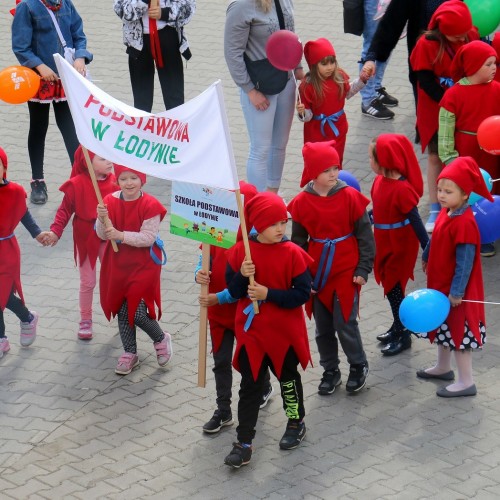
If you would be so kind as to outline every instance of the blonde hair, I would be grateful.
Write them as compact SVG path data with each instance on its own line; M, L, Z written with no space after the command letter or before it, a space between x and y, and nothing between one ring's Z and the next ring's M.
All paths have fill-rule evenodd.
M429 40L435 41L439 43L438 51L436 57L433 62L433 64L437 64L437 63L441 62L444 53L447 47L450 47L450 43L444 34L437 28L434 29L425 31L421 36L425 36ZM468 35L464 36L467 44L470 40ZM451 57L453 57L451 53Z
M272 4L272 0L256 0L258 7L265 13L269 12L271 10Z
M307 76L314 89L315 94L319 102L322 103L325 97L323 82L324 81L319 74L318 65L321 63L325 64L330 63L335 64L335 68L330 78L332 80L338 85L338 96L340 100L343 97L345 92L345 74L342 69L338 65L336 56L330 55L324 58L318 63L311 66Z

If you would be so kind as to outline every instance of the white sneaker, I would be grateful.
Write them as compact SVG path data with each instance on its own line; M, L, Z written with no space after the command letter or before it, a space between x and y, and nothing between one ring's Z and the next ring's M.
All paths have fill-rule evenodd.
M32 322L20 322L21 331L20 332L20 342L21 346L26 347L30 346L36 339L37 327L39 316L35 311L29 311L33 317Z

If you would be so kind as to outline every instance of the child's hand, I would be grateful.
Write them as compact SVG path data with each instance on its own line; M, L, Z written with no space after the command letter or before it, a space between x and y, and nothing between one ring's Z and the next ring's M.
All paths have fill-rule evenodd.
M200 306L209 307L219 304L216 293L210 293L205 295L201 294L200 293L199 299Z
M305 112L305 105L302 103L297 103L296 105L296 109L299 115L303 116Z
M48 246L50 244L48 241L48 237L49 239L50 232L46 231L44 231L34 238L38 241L36 242L38 242L44 246Z
M210 281L210 276L211 272L203 271L205 270L201 269L197 271L195 278L196 283L200 284L201 285L208 285Z
M248 261L244 260L242 264L240 270L241 274L245 277L247 277L254 276L255 272L255 266L252 261Z
M427 274L427 262L423 260L422 261L422 269L425 274Z
M116 230L111 224L108 228L107 226L104 231L106 239L108 240L123 241L124 237L124 236L123 232Z
M354 276L353 278L353 282L354 284L362 286L366 284L366 280L363 277L359 276Z
M248 290L248 294L249 298L253 301L258 301L267 300L268 288L255 282L254 281L254 285L249 285Z
M298 80L303 80L305 77L305 73L303 69L304 68L296 68L294 71L294 75L297 81Z
M370 78L375 74L376 68L374 61L366 61L363 66L361 72L367 74L367 77Z
M460 297L455 297L451 295L448 296L452 307L456 307L461 305L462 301L462 298Z
M366 69L363 67L359 75L359 78L366 84L368 80L372 77L372 72L368 69L364 70Z
M59 240L59 237L52 231L48 231L44 233L46 233L44 246L45 245L48 246L55 246Z
M106 206L98 204L97 207L97 214L99 219L103 224L104 222L104 221L108 216L108 211Z

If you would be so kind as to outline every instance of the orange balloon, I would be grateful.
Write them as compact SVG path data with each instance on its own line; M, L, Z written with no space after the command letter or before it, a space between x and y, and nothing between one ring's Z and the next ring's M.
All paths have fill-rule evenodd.
M40 76L34 71L29 68L22 66L10 66L0 72L0 99L11 104L18 104L26 102L37 94L40 85Z
M477 133L477 139L481 148L487 152L494 155L500 155L500 115L495 115L487 118L480 124Z

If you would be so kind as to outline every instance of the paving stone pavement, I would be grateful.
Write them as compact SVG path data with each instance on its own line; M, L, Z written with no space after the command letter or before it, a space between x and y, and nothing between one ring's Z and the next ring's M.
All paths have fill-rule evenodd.
M22 350L18 344L18 325L9 311L5 318L13 349L0 361L0 498L29 499L157 498L168 499L280 499L402 499L497 499L500 494L500 409L497 362L500 350L495 328L500 319L499 306L487 306L489 342L482 353L474 354L477 397L443 401L434 395L438 384L416 380L415 369L433 364L436 349L424 341L415 341L411 350L393 358L381 358L374 336L390 324L389 307L372 277L362 293L360 325L371 369L367 388L356 396L348 396L342 384L332 397L319 397L315 391L321 374L311 322L309 330L315 366L304 373L308 434L301 447L291 452L280 451L277 444L286 424L278 395L260 414L252 463L236 472L222 464L234 438L234 426L215 436L202 435L201 428L214 409L214 382L209 370L207 388L197 388L198 286L193 283L193 269L199 252L195 243L168 234L168 217L161 230L170 256L162 276L164 315L161 323L172 333L175 355L166 369L158 368L151 344L139 335L140 367L124 378L113 373L121 348L116 321L107 323L95 297L95 338L87 344L76 339L78 316L78 273L72 258L71 227L55 248L40 248L21 226L17 232L22 249L23 285L28 306L40 312L39 336L33 347ZM228 117L240 176L244 177L247 137L237 93L225 66L222 44L226 0L199 0L197 13L187 30L194 56L186 67L186 95L191 99L218 78L223 80ZM384 80L389 91L401 100L394 121L380 122L361 116L359 95L345 106L350 122L345 167L359 179L366 195L373 179L366 156L369 139L380 132L401 132L413 137L414 112L403 41L394 54ZM131 93L119 19L112 12L112 2L76 0L95 60L90 69L100 86L117 98L131 104ZM296 0L296 28L303 41L323 36L333 40L341 65L354 76L362 39L342 33L342 2L335 0ZM0 143L9 153L9 178L29 188L29 170L26 143L28 116L26 105L12 106L0 103ZM70 173L66 155L52 115L45 160L50 202L29 208L41 226L48 227L62 196L57 189ZM282 188L287 200L297 193L301 169L302 126L297 120L293 125ZM10 50L10 0L2 0L0 18L0 69L17 62ZM498 256L483 260L487 301L500 301ZM150 178L146 188L169 206L170 183ZM426 280L418 267L411 290L423 287ZM348 367L342 354L343 379L347 378ZM160 93L156 94L155 111L161 111ZM420 209L427 216L425 200Z

